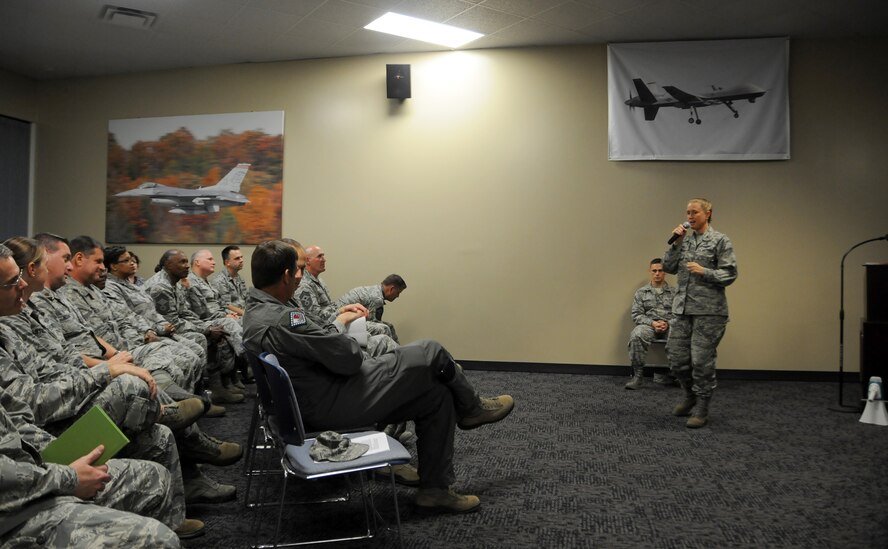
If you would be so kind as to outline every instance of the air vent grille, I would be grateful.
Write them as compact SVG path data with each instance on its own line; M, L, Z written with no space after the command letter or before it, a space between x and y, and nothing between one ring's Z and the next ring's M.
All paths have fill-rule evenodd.
M157 14L132 8L109 5L105 5L102 10L100 15L100 19L110 24L123 27L147 30L153 27L157 19Z

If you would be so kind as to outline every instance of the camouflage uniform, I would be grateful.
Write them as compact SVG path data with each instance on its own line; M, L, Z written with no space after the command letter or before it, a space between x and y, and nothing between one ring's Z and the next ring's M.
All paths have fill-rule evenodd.
M710 398L716 386L716 366L717 346L724 334L728 317L728 308L724 289L737 278L737 264L731 241L727 236L709 227L701 236L690 230L683 239L680 246L670 245L664 256L663 267L665 272L677 275L677 288L672 310L675 318L671 325L668 338L669 360L672 372L686 388L692 383L693 394L704 399ZM697 262L706 269L703 275L691 274L687 269L687 262Z
M189 307L200 319L208 322L212 325L221 326L227 334L226 338L237 354L242 354L243 349L242 334L243 330L240 320L229 317L230 311L220 302L218 293L208 282L191 271L188 276L190 286L186 291Z
M219 301L224 307L230 304L243 309L245 306L245 301L247 288L244 279L238 275L232 276L226 267L221 270L209 276L207 281L217 292L219 296Z
M0 324L4 325L16 332L21 339L28 345L39 360L60 363L75 367L87 367L79 351L57 331L49 328L40 310L30 299L19 314L0 317Z
M134 363L149 370L158 382L158 386L165 389L174 383L187 391L192 391L202 372L202 365L198 356L170 340L164 340L148 343L144 342L145 331L139 329L148 325L141 321L128 309L119 307L106 298L104 293L96 286L84 286L73 278L69 278L67 284L59 290L79 312L86 323L86 327L119 350L131 351Z
M101 358L107 351L99 342L92 331L84 328L88 325L76 308L71 305L59 292L46 288L32 294L30 300L40 312L47 328L54 331L67 341L71 343L78 352L87 356Z
M252 288L248 290L247 309L244 317L245 343L249 351L257 354L264 351L274 353L292 378L304 420L309 429L337 428L368 423L393 424L414 419L417 429L421 486L443 488L453 483L453 436L457 415L469 415L479 404L479 397L449 353L437 342L426 340L399 347L393 352L369 359L363 356L357 343L343 334L341 323L318 325L303 311L282 303L260 290Z
M33 411L37 424L58 433L75 419L94 405L100 405L112 419L128 434L137 433L152 425L157 417L159 409L158 401L150 399L149 388L144 381L134 376L122 375L112 379L107 363L101 363L92 368L73 366L49 360L41 360L28 344L23 341L16 332L4 324L0 326L0 386L13 395L25 401Z
M150 327L160 336L169 338L187 347L201 359L201 363L205 366L207 358L207 344L206 337L200 332L187 332L168 334L166 330L167 320L157 312L154 301L144 288L110 275L103 291L108 298L113 302L124 305L146 321Z
M628 345L630 362L632 367L644 366L649 346L654 339L665 339L668 333L657 334L651 325L656 320L665 320L671 325L673 320L672 305L675 294L674 288L665 283L661 288L655 288L649 284L636 290L631 309L631 317L636 326L631 332Z
M399 342L394 326L390 323L381 320L385 304L385 300L382 283L370 286L366 286L354 288L345 294L337 300L338 307L354 303L359 303L368 309L369 313L368 317L368 332L384 334L389 335L395 342Z
M168 322L176 326L177 333L190 332L197 332L204 335L212 323L203 320L189 308L184 289L176 282L172 281L169 274L162 269L146 281L144 287L153 300L157 312ZM215 345L217 352L214 360L209 360L207 368L209 373L225 373L235 371L235 352L226 341ZM208 357L213 354L208 352Z
M0 389L0 511L0 546L5 547L57 547L61 548L91 546L142 548L180 548L177 536L172 530L184 521L184 506L176 504L170 474L157 464L140 460L114 459L107 462L110 480L90 503L72 495L78 484L77 474L71 466L43 462L39 452L53 439L50 435L33 424L33 417L26 405Z
M172 489L178 505L184 505L184 492L177 449L171 431L163 425L155 424L160 404L172 403L171 399L160 390L156 399L152 400L146 383L133 375L121 375L112 379L107 363L101 363L91 368L73 366L38 359L30 347L12 330L5 325L0 325L0 387L15 398L20 399L30 408L35 424L55 434L61 434L74 420L94 406L100 406L131 440L121 454L158 462L168 469L172 477Z
M294 296L301 309L310 315L322 325L334 322L339 313L340 306L352 303L359 303L359 301L353 301L343 304L341 299L334 302L324 282L306 270ZM368 318L367 327L368 335L384 335L392 338L392 333L388 326L382 323L373 321Z

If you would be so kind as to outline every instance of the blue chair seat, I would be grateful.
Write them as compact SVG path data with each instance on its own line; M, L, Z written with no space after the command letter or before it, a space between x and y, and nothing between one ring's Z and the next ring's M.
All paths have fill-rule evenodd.
M296 475L303 479L308 480L327 476L368 470L386 466L390 464L407 463L411 458L409 451L399 442L389 437L389 451L362 456L354 460L343 462L316 462L308 455L315 439L307 439L303 445L298 446L288 444L285 448L285 453L289 464ZM352 439L378 433L375 430L355 433L346 433L342 436Z

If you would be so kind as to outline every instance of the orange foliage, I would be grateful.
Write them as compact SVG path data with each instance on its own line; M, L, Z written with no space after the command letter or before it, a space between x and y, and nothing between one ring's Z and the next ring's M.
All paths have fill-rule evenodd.
M254 243L280 237L281 224L283 139L281 135L268 135L259 131L247 131L237 134L227 130L205 140L196 140L188 128L180 128L154 141L138 141L127 151L116 142L113 134L109 134L108 146L106 242L193 243ZM170 205L156 205L144 198L113 198L114 194L134 188L148 180L171 187L188 188L213 186L238 163L249 162L251 166L240 190L250 201L248 205L224 207L217 213L190 215L169 214Z

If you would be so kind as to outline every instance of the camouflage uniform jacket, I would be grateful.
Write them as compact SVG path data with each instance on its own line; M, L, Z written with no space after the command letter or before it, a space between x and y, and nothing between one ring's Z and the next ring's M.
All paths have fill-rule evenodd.
M121 315L122 311L110 303L101 290L95 286L86 286L69 276L67 284L59 290L80 313L88 328L115 347L121 349L131 349L143 343L144 332L140 332L128 314Z
M186 291L188 301L188 305L193 312L203 320L213 320L226 318L229 312L220 301L218 292L204 279L192 272L187 276L191 286Z
M102 357L107 351L97 340L94 333L88 328L85 320L76 308L62 295L57 291L46 288L31 295L31 299L42 315L44 325L60 334L76 348L78 352L88 356Z
M27 405L9 393L0 389L0 538L41 511L54 507L58 503L57 496L73 495L78 485L78 476L71 466L43 462L39 452L52 440L52 436L35 426L33 418Z
M0 326L0 386L14 396L24 401L33 411L36 424L41 426L75 417L82 413L93 397L103 390L111 381L111 374L107 363L101 363L92 368L78 368L52 361L40 360L28 345L15 332L4 325Z
M656 320L664 320L671 324L673 318L672 307L675 295L675 288L666 283L658 289L648 284L638 289L635 293L631 310L631 317L636 325L645 325L649 326Z
M306 270L294 296L296 300L300 305L303 310L314 318L324 323L331 323L339 314L338 310L339 308L333 301L325 284L321 280L310 273Z
M194 332L205 333L211 323L203 320L189 308L183 289L177 282L173 282L167 272L162 269L146 281L144 287L153 300L157 311L168 322L175 325L178 332Z
M208 283L217 291L220 304L224 307L230 304L243 309L245 306L247 288L244 279L238 275L232 276L226 267L220 271L215 273L208 277Z
M670 274L677 274L677 290L673 305L673 313L677 315L711 315L728 316L728 307L724 288L734 282L738 275L737 264L731 241L726 235L716 231L710 226L704 234L698 235L690 230L682 240L680 246L673 245L666 249L663 264L664 271ZM687 262L696 262L706 269L703 275L691 274L687 268Z
M30 299L20 314L0 317L0 324L4 325L17 333L20 338L37 356L40 360L65 364L77 368L87 367L82 357L78 350L60 334L49 328L36 305Z
M385 303L382 284L375 284L377 285L359 287L352 289L337 300L337 304L339 307L350 304L358 303L367 308L370 314L368 318L373 319L379 318L377 312L383 308Z
M145 319L153 330L159 335L166 335L164 330L167 320L157 311L154 301L144 288L113 276L109 276L103 291L112 301L124 304L137 315Z

